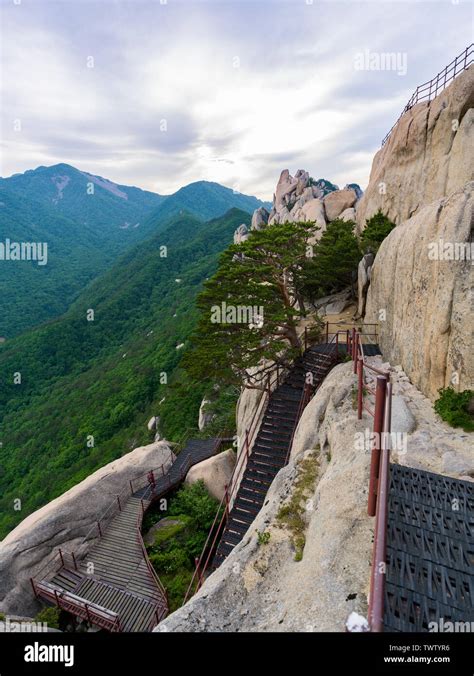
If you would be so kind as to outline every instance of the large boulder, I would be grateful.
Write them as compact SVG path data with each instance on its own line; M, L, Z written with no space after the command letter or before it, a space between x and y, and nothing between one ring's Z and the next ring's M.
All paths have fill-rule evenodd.
M339 218L344 221L347 222L347 221L351 221L355 222L356 220L356 212L354 207L349 207L351 208L346 209L340 214Z
M31 616L36 614L40 606L33 595L30 580L43 566L47 558L59 548L77 552L85 535L91 530L98 518L116 500L116 496L128 490L129 482L162 465L167 469L175 458L167 442L159 442L140 447L98 470L62 495L25 518L0 544L0 612Z
M456 260L443 254L446 243L470 246L470 242L474 204L474 181L445 199L438 200L420 209L417 214L395 228L382 243L374 261L367 298L366 322L379 322L379 341L384 357L393 363L400 364L413 383L427 396L434 400L439 388L453 385L459 390L471 388L474 378L474 362L472 354L472 334L471 323L468 319L472 313L472 292L473 268L470 260Z
M234 244L239 244L243 242L248 239L248 228L245 224L241 224L236 230L234 233Z
M200 405L198 417L198 427L201 432L214 418L215 414L209 411L209 406L211 403L211 401L205 397L204 397Z
M268 210L264 207L260 207L255 210L252 216L251 225L251 230L259 230L263 228L267 225L269 218L269 214Z
M313 198L310 200L305 202L305 203L294 216L295 221L314 222L324 230L326 226L326 221L324 205L321 199Z
M225 488L230 482L236 461L236 454L233 449L229 449L193 466L189 471L186 477L185 483L191 485L202 479L209 493L218 500L221 501L225 494Z
M358 306L357 317L363 317L365 313L366 299L370 281L372 267L375 257L373 253L366 253L359 263L358 268Z
M354 206L357 200L357 194L355 190L351 188L329 192L324 198L324 204L327 220L330 221L334 220L340 216L345 210Z
M380 209L397 225L407 220L426 205L461 188L473 178L472 148L474 144L474 66L462 73L440 94L430 103L419 103L403 115L384 146L376 154L373 161L368 187L357 205L357 222L359 231L364 228L367 220Z
M295 191L298 183L298 179L291 176L288 169L284 169L281 173L276 189L274 205L277 210L284 206L288 203L287 199L290 194Z

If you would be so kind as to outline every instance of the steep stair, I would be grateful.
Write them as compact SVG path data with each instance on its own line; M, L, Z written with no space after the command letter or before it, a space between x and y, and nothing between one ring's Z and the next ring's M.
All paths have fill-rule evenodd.
M71 555L64 553L63 565L51 575L37 580L34 584L36 593L48 601L55 602L72 613L97 624L106 615L107 619L101 626L110 630L110 618L117 618L121 631L149 631L166 615L168 608L165 591L146 558L139 530L144 512L154 500L166 494L181 484L190 467L212 456L219 450L221 439L190 439L168 470L153 475L153 483L147 483L128 497L83 558L77 562Z
M211 566L214 570L219 566L242 539L262 507L268 490L276 475L287 461L298 416L307 374L311 372L313 379L313 389L317 389L337 360L336 347L333 343L314 346L310 348L296 361L282 384L271 393L259 430L250 454L235 498L228 515L228 519L216 550Z

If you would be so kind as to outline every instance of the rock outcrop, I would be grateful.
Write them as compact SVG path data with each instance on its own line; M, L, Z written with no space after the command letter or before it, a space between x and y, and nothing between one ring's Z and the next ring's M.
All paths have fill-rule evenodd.
M445 253L444 244L453 243L466 246L465 251L469 251L474 207L474 181L447 197L421 208L416 215L395 228L383 242L377 254L372 268L370 285L367 296L366 322L379 322L379 342L384 356L393 363L401 364L413 383L425 394L432 399L436 398L438 389L451 385L460 390L472 388L474 379L474 362L472 348L472 324L468 318L472 316L472 297L473 269L471 260L456 260Z
M239 244L247 239L248 239L248 228L245 224L241 224L235 231L233 240L234 244Z
M371 277L372 267L375 257L373 253L366 253L359 263L358 268L358 307L357 316L362 318L365 314L366 300Z
M252 216L251 225L251 230L257 230L261 229L267 225L269 217L269 212L265 207L261 207L254 211Z
M280 176L273 199L273 205L269 214L265 209L261 208L255 211L252 220L252 229L260 229L267 225L289 222L313 222L319 227L315 230L314 237L315 241L320 238L326 227L327 220L331 220L353 207L362 192L357 184L352 184L341 191L335 185L322 179L315 181L306 170L298 170L294 177L290 175L289 170L285 169ZM326 206L326 200L328 200L329 210L329 216ZM349 214L344 217L349 221ZM355 215L351 213L352 219Z
M365 227L366 220L380 209L397 225L414 215L425 206L464 187L466 183L474 179L472 155L474 144L474 65L462 73L441 93L430 103L418 103L400 119L385 145L375 155L367 189L357 205L357 223L360 231Z
M464 319L472 314L472 247L474 167L472 148L474 144L474 70L472 66L461 74L429 104L419 103L403 115L384 146L375 156L368 188L357 205L356 214L359 232L364 228L366 219L380 209L398 225L381 245L372 268L367 296L366 321L379 322L380 344L385 357L399 364L424 394L435 400L439 388L451 385L460 390L473 387L474 373L470 322ZM359 316L364 312L364 291L368 283L368 271L359 266Z
M218 500L221 501L225 493L225 487L229 485L236 461L236 454L233 449L229 449L193 466L189 471L186 477L185 483L190 485L198 481L202 480L209 493Z
M159 442L138 448L98 470L62 495L27 517L0 543L0 612L30 616L36 614L40 606L34 598L29 580L41 569L50 555L59 548L71 551L77 550L86 534L91 530L97 519L126 487L130 481L161 465L169 466L174 456L166 442Z
M214 419L215 415L206 408L212 403L208 398L204 397L200 405L198 416L198 429L201 431Z
M334 191L328 194L324 198L324 204L327 220L330 221L334 220L340 216L346 210L353 207L357 200L357 196L356 191L350 188L346 188L346 189Z

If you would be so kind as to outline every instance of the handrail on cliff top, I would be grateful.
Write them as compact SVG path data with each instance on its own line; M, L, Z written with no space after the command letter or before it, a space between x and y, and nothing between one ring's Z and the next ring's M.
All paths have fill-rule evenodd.
M474 43L471 43L466 49L432 79L418 86L395 123L382 141L381 145L383 147L402 117L407 112L417 103L423 101L429 102L433 99L453 80L473 63Z

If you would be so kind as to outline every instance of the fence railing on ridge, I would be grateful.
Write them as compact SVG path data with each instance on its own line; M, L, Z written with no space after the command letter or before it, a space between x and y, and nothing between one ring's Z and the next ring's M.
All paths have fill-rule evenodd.
M468 47L432 79L418 86L410 98L399 117L380 144L384 146L393 131L405 113L409 111L413 106L420 102L426 101L428 103L435 97L462 72L468 68L473 63L474 43L471 43Z

